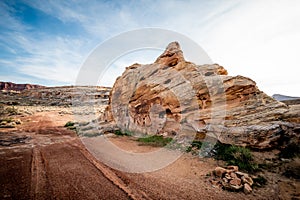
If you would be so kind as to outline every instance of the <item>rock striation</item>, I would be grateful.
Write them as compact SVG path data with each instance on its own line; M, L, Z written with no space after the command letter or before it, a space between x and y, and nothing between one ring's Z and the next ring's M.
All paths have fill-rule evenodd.
M145 134L180 135L188 135L195 132L195 138L200 140L209 136L214 137L224 143L233 144L261 149L271 148L275 145L279 144L280 140L288 134L292 134L292 124L280 121L282 117L288 110L288 106L270 97L258 89L255 82L249 78L241 76L229 76L225 68L217 64L198 65L185 60L183 53L178 42L172 42L153 64L134 64L126 68L122 75L118 77L111 91L109 103L105 113L104 119L109 122L114 122L122 129Z

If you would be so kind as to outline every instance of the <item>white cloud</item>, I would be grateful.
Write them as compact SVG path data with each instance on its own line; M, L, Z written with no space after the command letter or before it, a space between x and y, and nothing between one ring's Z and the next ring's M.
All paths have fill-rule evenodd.
M300 25L299 23L300 15L299 11L300 7L300 1L253 1L243 4L225 15L215 25L209 33L209 37L204 42L209 54L213 60L225 66L231 74L239 74L250 77L256 81L261 89L269 94L280 93L280 92L291 95L300 95L299 91L300 85L298 78L299 70L298 63L300 63L300 58L297 54L300 50ZM287 88L283 91L283 85Z
M74 83L78 71L82 62L83 62L85 54L80 49L83 45L83 41L76 39L70 39L58 37L49 37L46 39L41 40L28 37L29 38L17 34L10 37L5 37L19 47L18 51L26 51L26 54L17 54L14 59L9 61L1 59L0 63L5 66L14 68L20 73L26 74L43 80L51 80L54 82L62 82L66 84Z
M73 22L81 25L86 33L85 37L75 35L68 38L57 36L43 36L38 39L24 33L25 26L10 15L7 8L3 15L10 23L10 29L16 30L11 36L0 34L0 41L7 39L11 41L7 47L9 51L17 53L15 63L21 72L40 78L62 81L72 83L77 71L90 50L101 42L119 33L137 28L150 27L157 27L169 29L186 35L198 43L206 50L213 61L222 65L233 75L240 74L251 78L256 81L261 89L269 94L280 93L289 95L300 96L299 90L300 86L298 78L300 58L298 54L300 50L300 2L296 0L284 1L259 0L247 1L237 0L219 1L215 0L209 1L146 1L138 2L132 1L125 3L91 1L64 1L54 0L50 1L26 1L26 3L66 23ZM126 66L130 65L133 59L123 58L110 67L105 76L104 84L111 84L117 75L121 74ZM19 49L12 48L14 43L29 53L28 57L20 56Z

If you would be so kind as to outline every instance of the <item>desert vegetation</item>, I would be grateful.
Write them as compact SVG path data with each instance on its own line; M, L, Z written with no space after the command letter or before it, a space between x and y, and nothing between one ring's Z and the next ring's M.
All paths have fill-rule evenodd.
M168 137L164 137L160 135L150 135L152 136L141 137L136 140L141 143L143 145L148 145L158 147L163 147L170 143L172 140L172 138Z

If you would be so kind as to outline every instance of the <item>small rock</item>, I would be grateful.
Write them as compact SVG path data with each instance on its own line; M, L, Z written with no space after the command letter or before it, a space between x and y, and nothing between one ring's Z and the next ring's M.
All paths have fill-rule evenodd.
M232 166L228 166L227 169L235 172L238 172L238 168L239 170L238 166L236 166L230 165Z
M239 190L242 189L243 185L230 185L230 188L235 190Z
M244 172L237 171L236 173L239 177L246 176L250 176L246 173L242 173Z
M211 184L216 187L220 186L219 185L219 181L214 180L210 180Z
M237 178L238 178L236 174L237 173L231 172L230 174L231 178L234 178L232 179Z
M229 190L237 190L235 191L242 189L243 187L243 185L232 185L228 183L222 182L222 187L223 185L224 189Z
M259 177L255 175L251 175L249 176L253 179L257 179Z
M229 184L230 183L232 185L237 186L241 185L241 179L237 178L230 180Z
M231 174L226 173L225 176L226 179L231 180L233 178L229 175Z
M241 180L242 180L243 183L246 183L250 185L251 186L252 186L254 182L253 181L251 177L247 176L242 176Z
M252 191L252 189L250 185L246 183L244 185L244 193L247 194L251 193Z
M15 122L11 122L6 125L12 126L15 126L17 124Z
M225 174L227 170L224 168L220 167L216 167L214 171L214 174L219 177L220 177L224 176L222 175Z

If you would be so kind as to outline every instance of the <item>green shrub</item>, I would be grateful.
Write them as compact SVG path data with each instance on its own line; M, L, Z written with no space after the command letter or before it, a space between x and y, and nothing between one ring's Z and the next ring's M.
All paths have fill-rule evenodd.
M113 132L115 133L113 134L120 136L132 136L133 134L134 133L128 130L125 130L123 133L121 130L117 130Z
M71 121L67 122L64 126L65 127L71 127L75 125L75 123Z
M165 146L172 141L172 138L160 136L161 135L153 135L151 136L139 138L136 140L144 144L152 146L161 147Z
M187 147L186 152L190 152L195 149L198 150L201 148L202 144L202 142L200 141L193 141L190 145L189 147L188 145L188 149Z
M128 130L125 130L124 133L125 136L132 136L133 134L134 133Z
M253 172L259 169L257 164L253 162L253 158L250 150L246 148L233 145L229 145L218 143L217 142L216 149L216 156L215 154L216 159L224 160L229 165L235 165L239 167L239 169L244 170L249 172Z
M75 126L69 126L68 129L73 130L77 130Z
M123 136L123 134L121 130L116 130L114 133L114 134L119 136Z
M77 127L74 125L77 123L70 121L68 122L63 126L66 127L67 127L67 129L75 131L78 136L79 133Z

